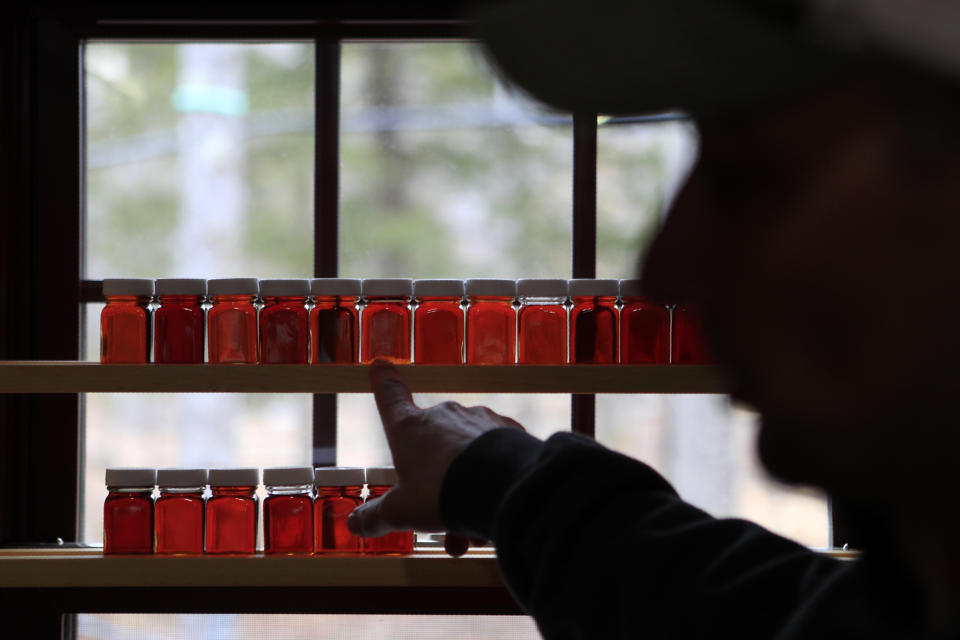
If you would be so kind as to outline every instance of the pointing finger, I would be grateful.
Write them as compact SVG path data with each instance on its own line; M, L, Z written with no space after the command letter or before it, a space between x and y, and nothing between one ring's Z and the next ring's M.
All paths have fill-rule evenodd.
M384 513L389 507L389 499L390 491L379 498L371 500L359 506L352 511L347 520L347 526L352 534L364 537L375 537L387 534L394 530L388 523Z
M391 427L418 411L409 391L393 366L382 360L375 360L370 369L371 385L380 416L385 428L389 431Z

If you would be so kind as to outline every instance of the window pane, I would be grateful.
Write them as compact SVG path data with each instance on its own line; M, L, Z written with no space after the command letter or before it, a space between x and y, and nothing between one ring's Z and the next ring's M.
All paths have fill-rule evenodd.
M345 277L570 277L572 132L570 117L547 112L504 88L487 69L478 46L465 43L347 43L342 48L341 131L341 272ZM386 464L391 460L372 398L361 395L339 396L338 460L342 464ZM484 404L521 422L533 432L544 437L559 429L569 429L569 396L468 394L451 396L430 394L416 397L422 407L453 398L468 406Z
M311 407L308 394L111 394L85 393L86 447L84 469L83 542L98 544L102 541L104 486L105 468L128 466L161 467L243 467L302 466L311 464ZM261 485L259 492L262 501L267 495Z
M672 120L657 122L631 123L629 119L611 119L601 116L598 129L597 192L597 278L624 278L635 277L640 256L660 225L662 214L687 174L696 156L697 136L693 125L690 121Z
M822 492L806 488L788 487L774 481L762 468L755 452L756 415L731 407L726 396L674 395L598 395L596 433L598 442L650 464L669 480L682 498L716 516L746 518L808 546L827 547L829 543L829 517L826 499Z
M299 43L269 44L138 44L90 43L85 49L86 139L87 143L85 272L87 277L229 277L251 275L261 277L308 276L312 275L312 235L314 55L312 45Z
M570 396L562 394L413 394L415 403L421 407L428 407L449 400L455 401L465 406L485 406L520 423L532 435L544 439L556 432L570 430ZM349 466L375 466L393 464L373 397L367 394L343 394L338 397L338 464Z
M89 277L310 277L313 264L312 229L314 82L314 55L312 44L139 44L94 42L85 46L86 196L85 274ZM310 464L310 395L170 394L88 394L84 402L85 434L82 540L99 543L102 533L103 469L110 466L275 466ZM99 359L99 304L85 305L83 340L86 359Z
M571 118L548 113L504 89L484 65L478 45L463 43L348 43L342 48L341 139L341 273L346 277L568 277L570 270L572 138Z
M462 640L532 640L540 637L531 618L523 616L459 616L443 615L421 616L399 615L103 615L79 614L77 640L157 640L163 638L189 638L193 640L273 640L278 637L287 640L378 640L384 638L399 640L448 640L453 637Z

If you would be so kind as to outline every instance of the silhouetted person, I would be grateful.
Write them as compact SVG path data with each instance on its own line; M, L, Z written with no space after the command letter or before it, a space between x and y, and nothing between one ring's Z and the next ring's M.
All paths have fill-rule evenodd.
M960 498L960 440L956 401L960 393L960 184L960 2L889 0L806 2L731 0L672 0L577 3L566 1L498 5L481 10L479 25L502 72L548 104L589 114L684 109L694 115L700 134L700 156L645 260L641 274L654 296L700 304L715 353L734 381L733 396L762 414L758 451L769 470L783 480L820 485L852 513L865 553L855 562L827 558L745 521L714 518L683 502L664 479L648 467L569 433L540 442L489 409L447 403L419 410L390 366L373 367L375 396L400 477L397 488L357 512L351 526L369 536L393 529L441 530L494 540L508 587L548 638L811 638L960 637Z

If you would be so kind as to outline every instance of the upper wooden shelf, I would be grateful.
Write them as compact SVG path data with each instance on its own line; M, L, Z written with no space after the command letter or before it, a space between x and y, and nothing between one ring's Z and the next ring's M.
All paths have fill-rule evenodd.
M58 361L2 361L0 365L0 393L151 392L219 392L362 393L370 391L368 367L363 365L107 365L93 362ZM413 392L541 393L726 393L727 387L722 372L715 367L694 365L489 365L485 366L405 365L397 367L401 376Z
M121 587L497 587L503 586L493 552L472 551L462 558L450 558L442 550L420 551L411 556L316 556L298 557L257 555L249 556L104 556L99 549L2 549L0 553L0 588L72 587L77 588Z

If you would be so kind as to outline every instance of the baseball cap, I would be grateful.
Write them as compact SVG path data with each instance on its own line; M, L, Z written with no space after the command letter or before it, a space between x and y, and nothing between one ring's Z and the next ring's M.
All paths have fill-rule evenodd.
M960 76L960 40L954 33L960 22L960 2L949 0L509 0L475 8L476 29L496 67L509 79L541 102L566 111L615 115L683 111L699 116L736 111L828 83L878 61L896 61L954 79Z

